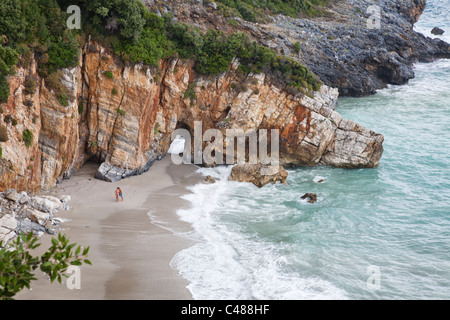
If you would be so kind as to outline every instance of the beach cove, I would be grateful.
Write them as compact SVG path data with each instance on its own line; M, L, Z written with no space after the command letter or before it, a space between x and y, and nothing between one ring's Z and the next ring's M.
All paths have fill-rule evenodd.
M192 241L177 236L165 228L152 223L148 213L157 213L164 216L166 222L170 220L177 229L189 229L176 216L176 210L189 204L186 200L181 199L181 195L188 193L186 186L198 183L201 178L194 165L183 165L177 166L171 163L170 157L165 157L160 161L156 161L150 170L142 175L129 178L114 184L93 178L98 165L89 162L70 179L63 182L52 190L52 195L71 195L70 210L58 212L58 216L71 220L61 224L61 232L69 237L70 241L83 246L90 246L89 257L93 266L85 265L81 266L81 289L70 289L65 285L56 282L52 284L41 272L37 272L38 280L32 282L30 290L25 289L15 297L19 300L67 300L162 299L166 300L193 299L186 288L187 282L169 265L172 258L176 253L190 245ZM124 202L115 202L114 191L117 186L121 187L124 193ZM41 250L49 247L52 236L45 234L41 239Z

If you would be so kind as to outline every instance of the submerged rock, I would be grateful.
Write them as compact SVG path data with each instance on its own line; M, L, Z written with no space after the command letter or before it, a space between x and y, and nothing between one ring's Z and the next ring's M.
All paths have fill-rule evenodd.
M286 180L288 176L287 171L283 167L279 166L274 166L259 164L242 164L240 165L235 165L232 169L232 171L228 181L249 182L253 183L256 186L260 188L270 183L274 184L278 182L282 183L287 184Z
M301 199L305 199L310 203L315 203L317 200L317 194L313 193L308 193L304 194L301 198Z

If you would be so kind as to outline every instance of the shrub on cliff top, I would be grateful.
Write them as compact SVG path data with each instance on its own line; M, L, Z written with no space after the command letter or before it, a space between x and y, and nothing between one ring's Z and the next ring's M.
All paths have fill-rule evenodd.
M294 49L296 53L299 53L301 48L300 47L300 43L298 42L297 41L294 45Z
M157 62L173 53L172 43L169 40L166 35L166 29L165 20L159 17L145 8L142 11L142 16L145 22L139 35L138 39L122 38L122 40L117 42L113 45L116 54L132 63L143 62L148 65L155 66L159 63Z
M7 83L6 77L0 74L0 103L6 103L8 100L10 91L10 87L8 81Z
M216 75L227 70L232 62L234 58L239 58L240 64L239 69L246 74L264 72L275 77L279 83L286 87L303 88L308 91L316 91L321 87L321 82L304 65L292 58L278 55L268 48L263 46L252 40L246 35L240 32L226 36L222 33L214 30L209 30L204 36L196 30L186 25L174 24L168 26L170 37L176 44L176 48L184 58L191 58L195 60L195 68L199 73L207 75Z
M0 3L0 30L4 31L9 43L3 41L0 47L0 61L8 61L6 69L10 70L17 62L18 53L15 48L20 51L25 59L35 56L38 63L38 73L46 79L46 84L60 94L67 94L61 86L60 79L60 68L77 66L80 44L77 37L80 31L67 29L66 22L69 15L64 10L69 5L79 5L83 13L82 18L83 32L93 35L94 39L99 40L105 45L110 45L116 54L126 63L142 63L155 66L160 60L175 54L183 58L189 58L195 60L195 69L200 73L206 75L216 75L227 70L235 57L240 58L241 70L245 72L278 71L272 66L276 55L271 50L252 41L241 33L228 35L212 30L202 33L199 29L173 21L173 17L170 13L160 17L148 10L140 0L20 0L7 0ZM323 3L328 0L290 0L286 1L272 0L267 1L257 0L222 0L220 10L225 6L238 10L239 14L249 20L254 19L253 15L261 11L289 14L289 9L294 14ZM6 102L9 95L9 86L6 80L6 72L0 72L0 102ZM304 82L310 87L314 86L307 77L299 80L294 79L286 84L296 86ZM111 78L113 74L108 72L104 75ZM283 77L285 83L288 77Z

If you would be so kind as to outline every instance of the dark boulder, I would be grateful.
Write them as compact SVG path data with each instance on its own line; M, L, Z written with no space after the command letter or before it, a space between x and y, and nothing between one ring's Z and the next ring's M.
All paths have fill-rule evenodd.
M438 27L434 27L431 32L434 35L440 35L444 34L445 31L441 29Z
M313 193L308 193L304 194L301 198L301 199L305 199L310 203L315 203L317 200L317 194Z

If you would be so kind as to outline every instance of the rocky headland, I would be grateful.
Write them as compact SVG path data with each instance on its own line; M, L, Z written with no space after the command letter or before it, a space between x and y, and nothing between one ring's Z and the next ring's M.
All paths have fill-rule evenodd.
M341 96L363 96L372 94L390 84L401 85L414 77L413 64L417 62L429 62L441 58L450 58L450 45L438 38L432 39L414 31L413 27L426 7L426 0L383 0L379 1L359 0L330 1L330 5L324 8L326 14L313 18L294 18L283 15L274 15L262 23L254 23L238 18L230 18L218 17L216 12L221 10L216 6L202 5L203 1L198 1L198 5L192 5L190 1L168 1L148 0L151 7L160 12L173 12L178 20L195 25L203 30L214 28L229 32L242 31L252 36L256 41L281 53L299 59L327 85L338 89Z

